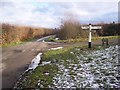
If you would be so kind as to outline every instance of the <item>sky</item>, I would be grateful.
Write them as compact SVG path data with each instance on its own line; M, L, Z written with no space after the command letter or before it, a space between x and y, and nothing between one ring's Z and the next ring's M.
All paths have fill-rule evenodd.
M1 0L0 5L0 14L1 20L0 18L0 23L6 23L22 25L33 26L39 27L54 28L59 27L61 23L61 19L65 17L66 16L72 15L77 18L77 19L81 24L98 23L107 23L114 22L112 21L118 22L118 2L119 0L81 0Z

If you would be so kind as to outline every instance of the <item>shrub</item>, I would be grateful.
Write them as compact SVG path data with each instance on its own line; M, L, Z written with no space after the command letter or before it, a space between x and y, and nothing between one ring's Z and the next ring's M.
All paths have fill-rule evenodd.
M61 22L60 30L59 31L59 35L58 35L60 39L64 40L69 39L82 38L88 38L88 30L82 30L81 25L77 19L76 20L74 16L68 16L64 18ZM96 33L92 33L93 36L97 36L97 34Z

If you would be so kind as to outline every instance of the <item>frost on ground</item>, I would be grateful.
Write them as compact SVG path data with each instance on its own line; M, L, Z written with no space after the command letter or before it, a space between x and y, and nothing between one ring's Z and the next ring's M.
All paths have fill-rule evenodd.
M67 60L67 66L63 65L64 61L60 63L57 63L57 65L59 68L58 74L56 74L53 80L53 87L62 88L72 88L70 87L77 88L110 88L120 88L120 84L116 77L117 76L118 76L117 70L118 58L118 47L117 45L115 46L110 46L110 47L103 50L99 50L91 52L86 51L82 54L75 54L80 51L78 50L80 49L76 49L72 52L69 52L76 55L78 59L78 62L74 64L71 62L74 60Z
M19 88L62 88L101 88L99 89L106 88L120 88L120 82L117 78L118 74L118 50L118 45L114 45L107 48L99 47L96 49L91 50L83 48L79 48L79 47L68 50L59 48L59 50L54 49L43 55L45 57L46 55L46 58L42 58L42 61L40 65L36 64L35 67L38 66L33 72L28 73L22 81L16 86ZM32 65L32 69L33 67L34 69L34 63L30 65ZM40 58L40 55L39 55L35 58Z
M34 70L38 65L40 62L42 53L39 53L32 61L27 70L26 71L30 70Z
M48 50L56 50L64 48L62 47L58 47L56 48L52 48Z

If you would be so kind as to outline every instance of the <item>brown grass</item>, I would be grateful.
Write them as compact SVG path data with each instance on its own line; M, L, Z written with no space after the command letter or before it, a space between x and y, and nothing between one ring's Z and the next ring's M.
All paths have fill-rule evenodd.
M2 24L0 30L0 38L2 42L1 44L3 45L6 44L13 42L18 42L23 41L34 38L41 37L48 35L54 34L56 32L52 29L42 28L36 28L24 26L20 26L7 24Z

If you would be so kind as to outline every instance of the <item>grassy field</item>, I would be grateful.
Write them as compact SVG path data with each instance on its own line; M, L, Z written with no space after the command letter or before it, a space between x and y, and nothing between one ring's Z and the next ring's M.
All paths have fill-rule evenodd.
M94 46L93 48L89 49L88 50L87 46L81 47L69 47L57 50L50 50L44 53L42 57L42 60L40 64L35 70L28 73L26 75L19 85L16 87L21 88L64 88L72 88L70 87L79 88L104 88L102 87L109 88L119 88L118 81L116 78L117 72L116 73L117 56L117 52L118 46L116 45L113 46L106 47L98 46Z
M28 42L37 40L37 38L31 38L33 39L29 39L22 41L17 41L19 42L14 41L16 42L6 43L1 46L0 47L4 47L2 48L7 47L8 47L20 45Z
M88 38L82 38L74 39L62 40L56 40L55 37L52 37L47 39L44 41L49 42L61 42L68 43L77 42L88 41ZM92 37L92 40L99 40L103 38L111 39L115 39L116 38L117 40L118 36L103 36L101 37Z
M59 40L54 37L50 37L50 38L45 39L45 42L55 42L68 43L80 42L84 41L88 41L88 38L83 38L73 39L63 40ZM0 46L1 47L7 47L19 45L29 41L33 41L37 39L38 38L33 38L31 39L25 40L23 41L19 41L17 42L15 41L16 42L6 43L2 45L1 43L2 46ZM114 39L116 38L117 40L118 36L106 36L104 37L93 37L92 40L99 40L103 38Z

